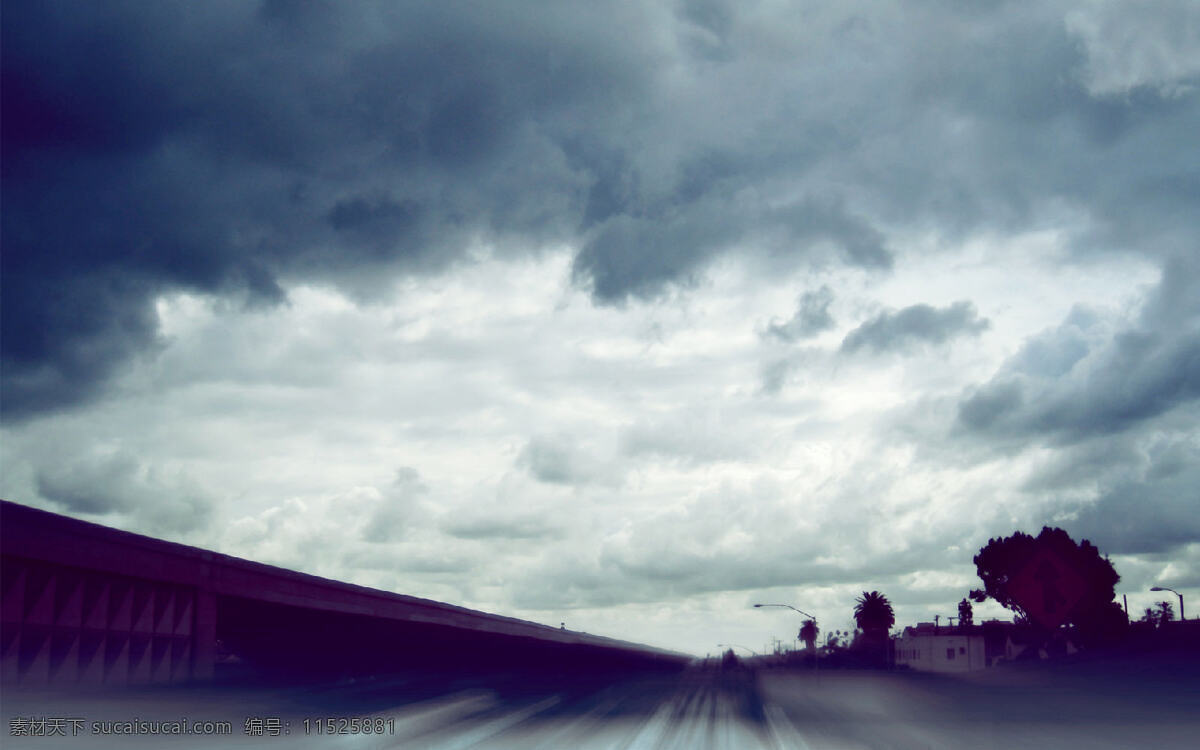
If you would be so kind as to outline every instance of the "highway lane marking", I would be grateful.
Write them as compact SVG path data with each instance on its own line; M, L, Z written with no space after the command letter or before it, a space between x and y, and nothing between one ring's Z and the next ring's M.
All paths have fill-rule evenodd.
M779 750L790 750L794 748L801 750L810 750L810 746L781 707L774 703L766 703L763 708L768 730L768 736Z
M463 733L446 738L444 742L438 742L430 745L441 750L465 750L472 747L476 747L517 725L561 702L560 696L552 696L520 709L503 714L497 718L467 730Z

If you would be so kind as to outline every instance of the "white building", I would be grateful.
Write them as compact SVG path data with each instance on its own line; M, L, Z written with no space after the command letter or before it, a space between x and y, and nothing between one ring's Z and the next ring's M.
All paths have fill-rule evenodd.
M980 627L976 626L963 629L948 627L938 627L933 623L920 623L915 627L908 627L894 642L895 664L916 670L946 673L966 672L986 668L988 663L984 636Z

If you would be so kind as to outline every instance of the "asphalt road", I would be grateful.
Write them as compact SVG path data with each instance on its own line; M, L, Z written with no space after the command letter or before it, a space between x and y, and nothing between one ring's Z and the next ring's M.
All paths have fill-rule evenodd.
M299 748L498 748L587 750L591 748L966 748L970 749L1200 747L1200 681L1196 657L1161 656L1095 663L1001 668L961 677L848 671L814 674L772 669L691 669L675 674L607 681L515 675L478 680L381 679L302 688L166 689L65 695L10 689L3 692L4 748L205 748L248 747ZM184 736L105 734L99 732L151 728L124 723L185 720L227 722L229 733ZM31 736L16 734L43 719L63 728L67 736ZM369 717L371 732L363 722L351 723L350 717Z

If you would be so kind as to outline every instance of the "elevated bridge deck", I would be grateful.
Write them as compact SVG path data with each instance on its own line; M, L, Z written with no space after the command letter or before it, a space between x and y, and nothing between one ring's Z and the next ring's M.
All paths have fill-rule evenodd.
M679 668L689 659L686 655L314 576L94 524L0 500L0 678L7 684L143 683L204 681L235 673L293 676L379 673L418 669L460 671L537 668L603 670L638 668Z

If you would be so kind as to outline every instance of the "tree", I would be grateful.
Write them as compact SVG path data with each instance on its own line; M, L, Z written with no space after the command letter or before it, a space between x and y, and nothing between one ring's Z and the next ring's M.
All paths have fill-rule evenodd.
M1031 561L1039 551L1047 551L1071 565L1084 581L1085 590L1064 621L1076 627L1085 644L1113 640L1128 623L1119 605L1114 602L1116 584L1120 579L1111 563L1086 539L1077 544L1063 529L1044 527L1037 537L1018 531L1009 537L990 539L973 560L985 588L970 591L970 598L979 603L991 598L1016 614L1018 620L1028 620L1028 614L1014 598L1009 590L1009 584Z
M814 620L810 619L804 621L803 625L799 632L798 637L805 642L807 650L812 653L815 649L815 642L818 636L819 630Z
M1153 608L1146 608L1145 613L1141 619L1142 622L1147 622L1156 627L1159 627L1168 622L1171 622L1174 618L1173 607L1171 603L1166 601L1157 602L1157 609Z
M895 621L893 609L887 598L877 591L863 593L856 601L854 617L863 634L860 642L856 637L855 647L860 649L869 662L875 662L879 667L887 664L888 632Z
M973 608L969 600L965 598L958 604L958 619L960 628L970 628L973 624Z
M1159 611L1158 621L1160 625L1174 621L1173 605L1167 601L1158 602L1158 613Z
M863 596L856 599L854 614L855 621L867 637L874 639L886 639L887 631L891 628L895 621L893 609L888 599L877 591L863 592Z
M728 648L722 657L721 664L721 669L731 669L740 666L739 660L738 659L732 648Z

